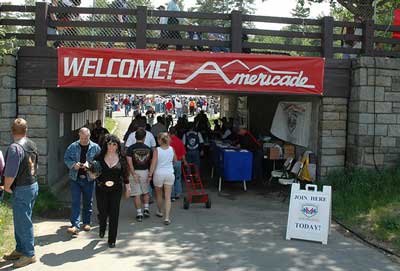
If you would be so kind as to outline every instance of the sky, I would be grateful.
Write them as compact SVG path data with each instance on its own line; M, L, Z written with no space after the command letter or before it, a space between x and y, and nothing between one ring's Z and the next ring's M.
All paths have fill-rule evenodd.
M260 0L255 0L255 15L269 16L284 17L291 17L290 11L296 6L296 0L266 0L263 2ZM310 8L311 12L311 18L315 18L319 15L329 16L329 4L327 3L319 4L313 3ZM274 30L279 29L284 25L274 24L267 24L258 23L255 25L259 28L268 29ZM185 10L195 5L196 0L184 0L184 6ZM169 0L152 0L155 7L161 5L165 5ZM82 0L82 6L92 6L94 0ZM24 3L24 0L11 0L15 5L22 4ZM10 2L10 0L4 0L0 0L0 3L5 2Z

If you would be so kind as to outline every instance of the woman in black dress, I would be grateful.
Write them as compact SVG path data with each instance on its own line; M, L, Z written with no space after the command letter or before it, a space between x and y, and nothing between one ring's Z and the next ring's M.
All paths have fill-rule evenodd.
M108 220L109 224L108 239L108 244L110 248L115 247L117 233L121 195L122 197L123 186L125 185L126 194L130 195L130 187L128 178L129 174L128 166L125 158L121 153L121 144L119 138L113 135L107 135L106 137L100 153L95 159L89 170L93 175L97 175L96 182L96 196L100 229L99 230L100 239L104 237Z

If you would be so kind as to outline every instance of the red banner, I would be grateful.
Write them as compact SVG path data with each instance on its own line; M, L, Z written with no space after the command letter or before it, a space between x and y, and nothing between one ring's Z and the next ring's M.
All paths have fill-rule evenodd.
M400 8L394 10L393 23L394 26L400 26ZM393 38L396 39L400 39L400 32L393 32Z
M219 53L180 51L171 51L111 49L75 48L58 48L58 87L90 87L136 89L181 90L196 90L239 92L262 92L308 94L316 94L321 95L323 91L324 65L324 59L320 58L251 54Z

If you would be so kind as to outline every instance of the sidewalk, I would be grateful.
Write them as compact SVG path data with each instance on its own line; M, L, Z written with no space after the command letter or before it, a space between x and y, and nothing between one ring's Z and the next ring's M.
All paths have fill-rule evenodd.
M211 193L212 209L207 209L202 205L192 205L189 210L182 209L182 199L174 203L172 209L172 225L164 226L161 219L153 215L156 207L152 205L152 216L140 223L135 221L135 213L131 200L123 200L121 205L120 224L116 248L110 250L107 246L107 239L99 239L97 226L90 232L81 232L78 238L71 239L65 231L69 221L36 221L35 228L37 245L36 250L38 262L20 270L92 270L135 270L139 271L162 270L183 270L210 271L228 270L237 271L241 270L262 271L271 270L282 271L313 270L317 271L326 270L354 271L375 270L387 271L400 270L400 266L394 263L385 255L352 239L345 237L333 229L327 245L303 241L286 241L285 236L288 205L272 197L266 197L253 191L242 192L240 184L226 187L223 194ZM4 266L1 270L10 270Z

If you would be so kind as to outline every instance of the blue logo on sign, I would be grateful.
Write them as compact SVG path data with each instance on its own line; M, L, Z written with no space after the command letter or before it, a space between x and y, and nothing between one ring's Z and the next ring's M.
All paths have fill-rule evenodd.
M318 207L314 205L303 205L302 208L302 212L305 216L309 218L314 216L318 214Z

